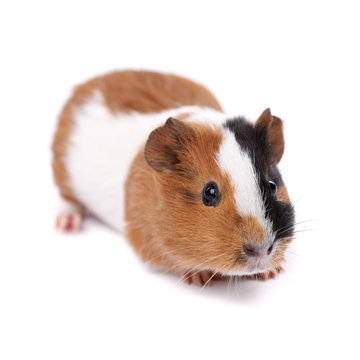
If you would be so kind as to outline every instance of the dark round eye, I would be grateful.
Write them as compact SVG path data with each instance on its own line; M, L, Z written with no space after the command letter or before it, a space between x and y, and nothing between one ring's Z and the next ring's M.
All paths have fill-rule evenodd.
M211 183L206 184L203 189L202 196L203 204L206 206L216 206L219 200L219 193L217 184L213 182L209 182Z
M276 183L270 180L269 183L270 188L272 195L276 196L277 188L277 187Z

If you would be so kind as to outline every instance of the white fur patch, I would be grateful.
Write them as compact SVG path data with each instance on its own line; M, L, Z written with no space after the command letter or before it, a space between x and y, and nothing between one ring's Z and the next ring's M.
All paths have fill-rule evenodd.
M157 113L142 114L135 112L126 114L124 113L112 114L104 104L104 100L100 91L96 91L93 97L75 111L73 115L75 126L69 138L68 152L65 161L69 175L70 185L76 196L87 208L101 219L118 230L123 230L124 185L130 164L152 130L161 125L171 116L176 117L177 114L191 113L191 120L212 124L219 124L227 118L224 114L213 110L196 106L188 106Z
M264 240L270 244L274 241L274 236L272 232L272 224L265 216L265 208L261 192L258 183L257 176L254 170L252 161L247 153L241 149L235 138L234 133L228 129L224 129L224 133L223 140L216 158L221 171L228 175L234 188L236 206L237 210L241 216L251 216L257 219L264 231L265 236Z

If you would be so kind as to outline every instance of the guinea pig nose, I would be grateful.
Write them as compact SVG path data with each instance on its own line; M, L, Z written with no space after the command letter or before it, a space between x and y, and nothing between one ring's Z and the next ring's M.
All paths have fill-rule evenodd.
M244 243L246 244L243 245L243 249L246 254L247 255L253 257L258 256L259 254L255 247L253 245L249 244Z

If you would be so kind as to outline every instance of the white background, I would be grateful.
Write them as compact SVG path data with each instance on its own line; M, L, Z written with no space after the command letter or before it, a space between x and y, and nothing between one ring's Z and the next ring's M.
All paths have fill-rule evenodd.
M302 359L328 358L359 359L360 298L359 293L359 179L360 21L356 2L184 1L179 2L163 1L69 2L13 1L0 4L0 353L0 359ZM173 72L204 83L215 93L229 114L242 114L253 120L268 106L285 121L286 153L280 165L292 199L296 202L297 222L309 221L298 225L299 232L288 255L287 270L276 279L267 281L241 281L236 284L221 283L203 290L179 282L176 276L156 273L140 263L122 237L93 220L86 220L83 233L71 237L54 234L53 226L58 198L50 170L50 145L57 115L74 85L98 74L124 68L141 68Z

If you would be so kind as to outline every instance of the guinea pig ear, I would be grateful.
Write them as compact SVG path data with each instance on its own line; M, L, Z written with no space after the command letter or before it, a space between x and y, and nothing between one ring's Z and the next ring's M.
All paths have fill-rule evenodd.
M165 125L158 128L151 132L145 146L144 154L146 162L155 170L165 174L175 170L178 163L180 163L179 154L185 143L191 141L192 129L187 126L181 121L171 117L166 121Z
M272 161L276 164L281 160L284 150L283 123L281 119L277 117L272 115L268 107L260 116L256 122L255 126L258 127L266 128L268 136L268 140L272 157Z

